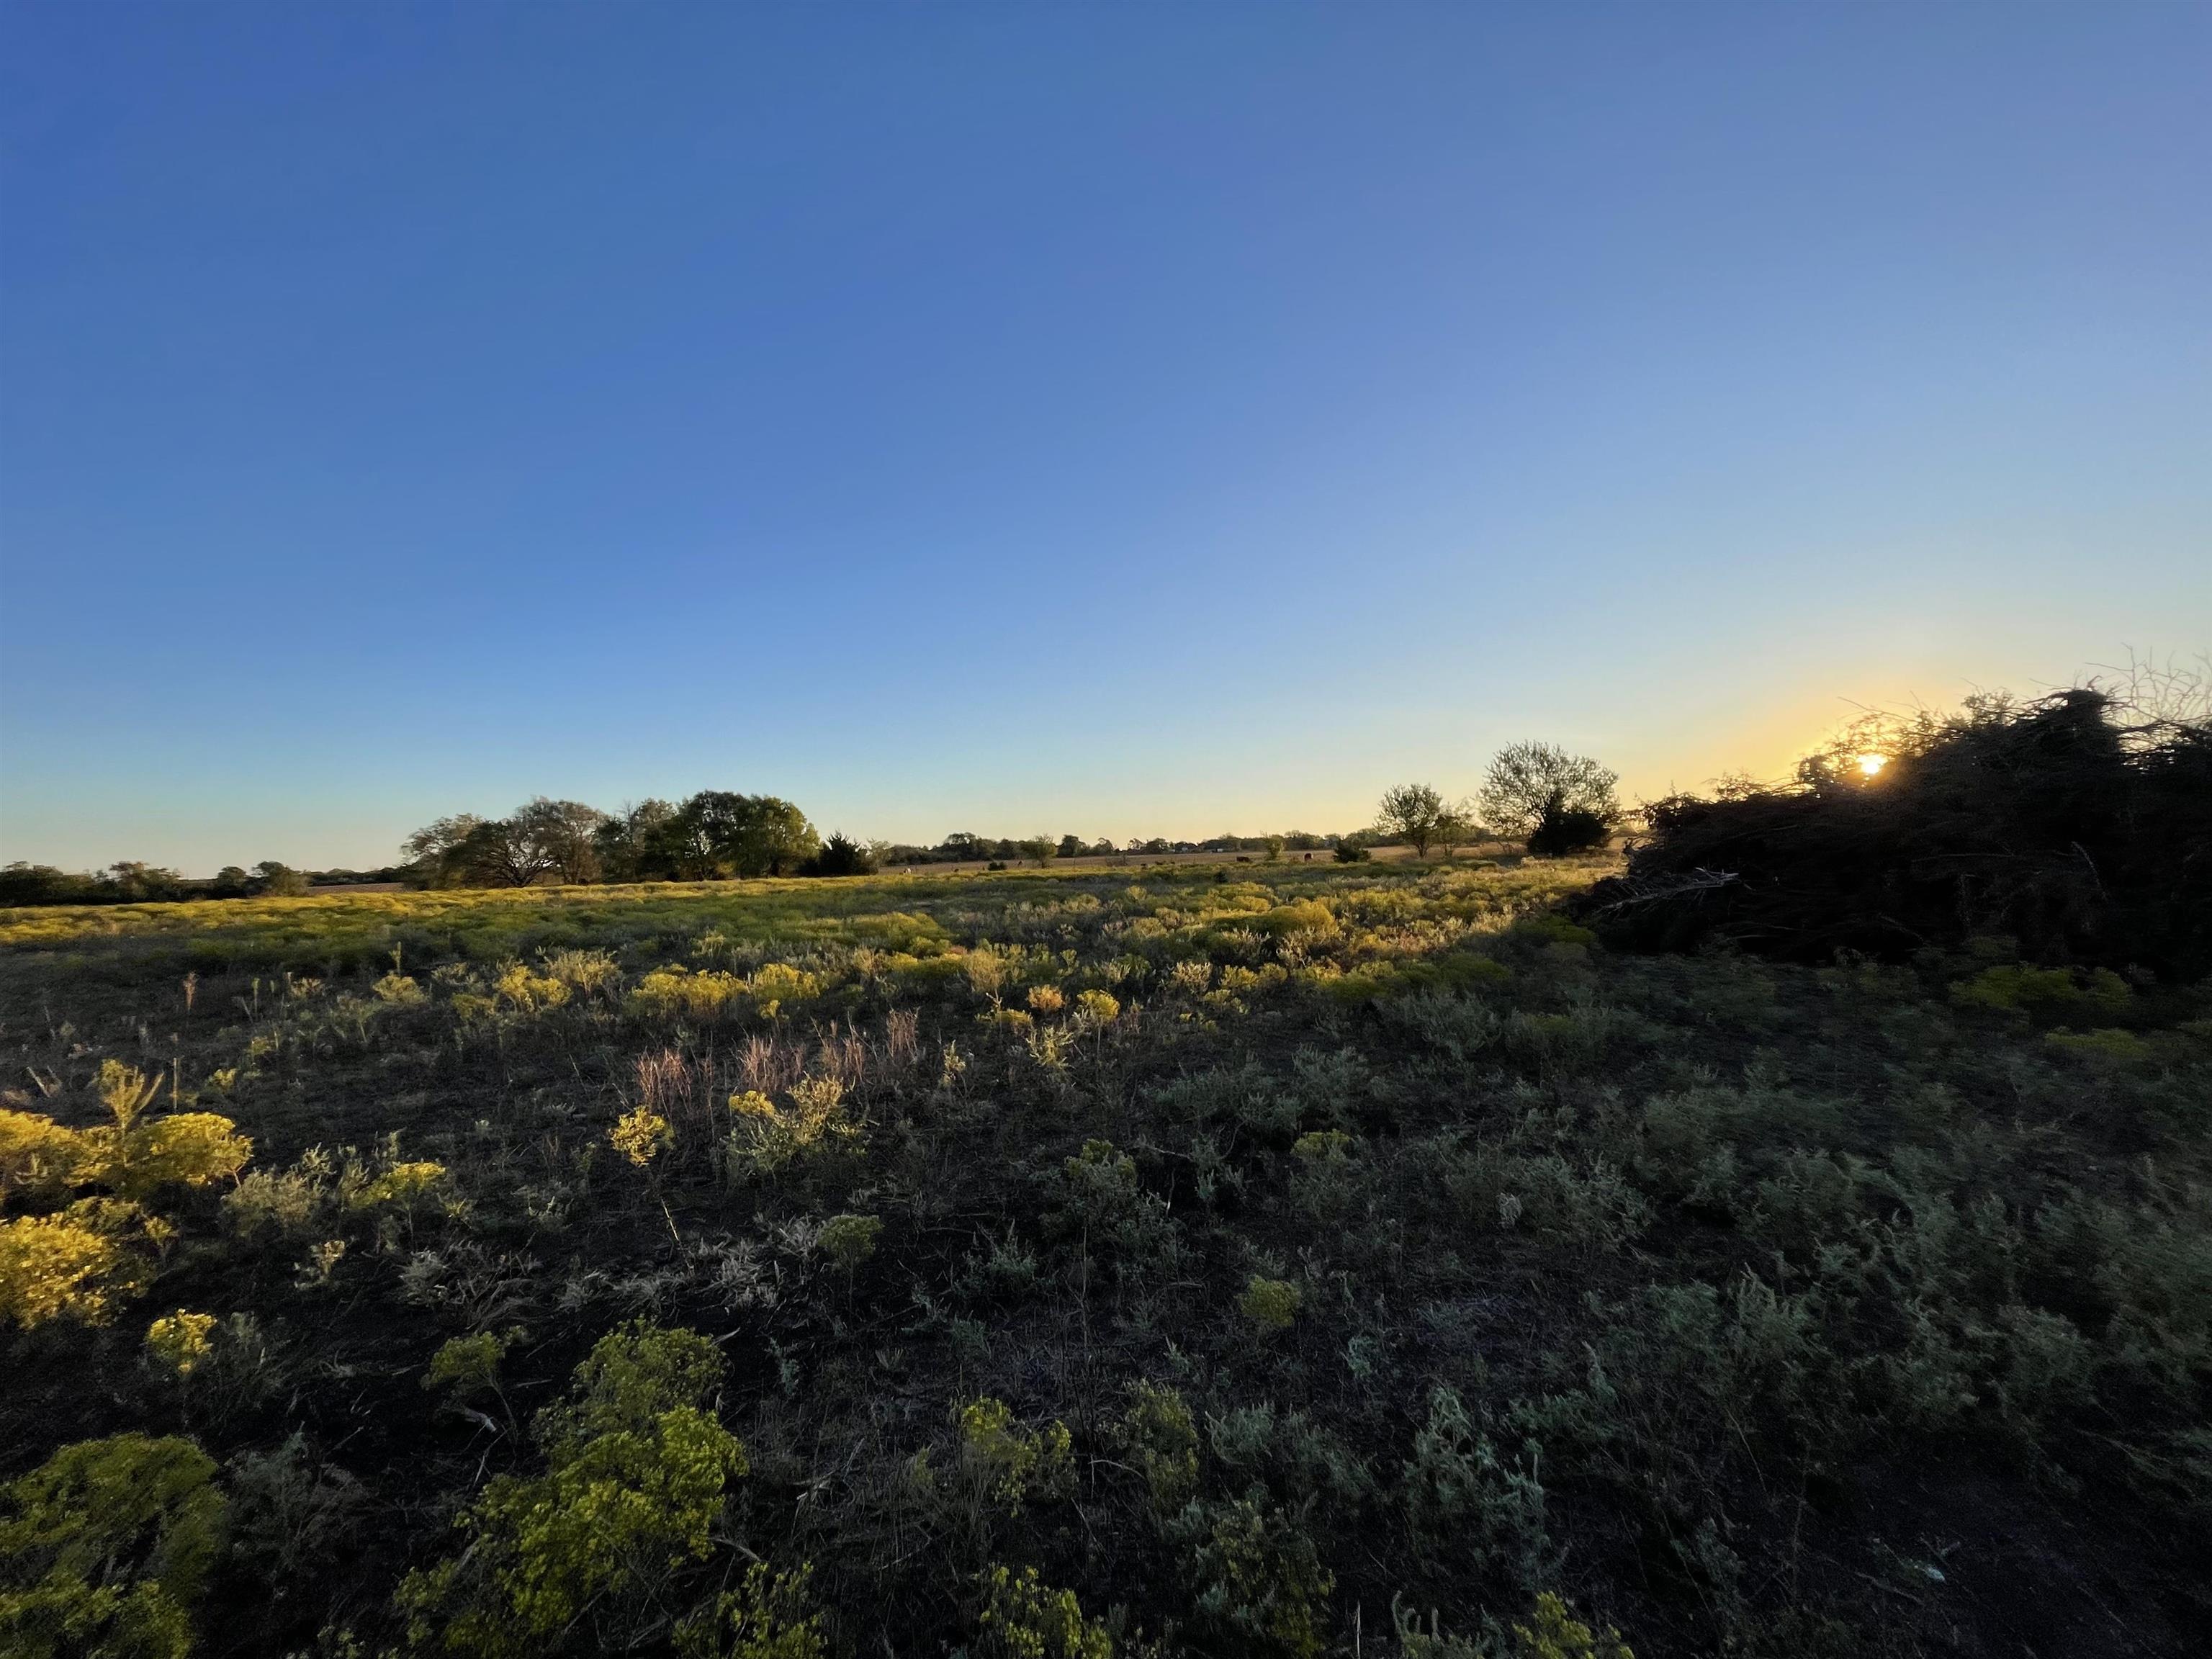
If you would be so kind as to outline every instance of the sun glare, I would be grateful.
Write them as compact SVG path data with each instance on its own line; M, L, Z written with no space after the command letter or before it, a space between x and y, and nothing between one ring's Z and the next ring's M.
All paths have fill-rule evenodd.
M1879 775L1888 763L1888 757L1877 753L1868 753L1857 757L1857 766L1863 776L1870 779Z

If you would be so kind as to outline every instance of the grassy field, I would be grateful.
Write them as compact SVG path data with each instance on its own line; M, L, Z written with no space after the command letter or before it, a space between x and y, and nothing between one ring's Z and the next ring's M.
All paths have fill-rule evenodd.
M7 1246L0 1402L0 1652L904 1655L1571 1656L2172 1655L2202 1652L2212 1603L2212 993L2018 967L1999 939L1897 967L1607 954L1552 908L1611 864L1336 866L1316 860L676 886L402 894L0 913Z

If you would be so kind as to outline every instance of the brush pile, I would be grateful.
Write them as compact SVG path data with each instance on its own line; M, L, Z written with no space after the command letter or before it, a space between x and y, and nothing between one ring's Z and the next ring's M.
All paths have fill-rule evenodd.
M1790 785L1724 787L1716 799L1679 795L1647 806L1650 838L1632 850L1627 872L1592 889L1578 915L1617 948L1681 951L1718 943L1776 957L1822 962L1845 950L1893 961L1976 937L2008 937L2027 961L2149 969L2162 976L2191 978L2212 969L2212 731L2202 682L2186 682L2182 696L2129 696L2084 687L2023 703L2002 696L1973 698L1955 715L1864 722L1802 764Z

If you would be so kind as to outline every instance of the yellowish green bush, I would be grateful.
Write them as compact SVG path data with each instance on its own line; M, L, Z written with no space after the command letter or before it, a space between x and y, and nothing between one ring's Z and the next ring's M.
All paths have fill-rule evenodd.
M720 1593L710 1607L699 1609L678 1624L673 1636L678 1659L826 1659L830 1651L819 1614L811 1609L808 1593L812 1568L804 1565L793 1574L774 1571L765 1564L750 1565L737 1590Z
M726 1159L732 1174L753 1170L769 1174L826 1141L851 1137L858 1129L842 1109L844 1086L836 1076L802 1077L789 1091L789 1104L781 1107L767 1094L750 1090L732 1096L729 1103L734 1121L726 1147Z
M757 1011L765 1018L775 1018L787 1005L810 1000L820 994L822 985L817 976L781 963L769 963L756 969L744 988Z
M1119 1438L1144 1479L1155 1514L1164 1516L1177 1512L1197 1494L1199 1438L1194 1416L1182 1393L1171 1387L1141 1380L1130 1386L1129 1402L1120 1420Z
M1245 1318L1264 1333L1288 1329L1297 1320L1303 1304L1303 1291L1296 1283L1254 1274L1239 1299L1239 1308Z
M1538 1595L1530 1626L1516 1623L1512 1627L1522 1659L1634 1659L1634 1655L1616 1630L1607 1626L1601 1636L1575 1617L1562 1597L1547 1591Z
M622 1116L609 1132L609 1139L614 1149L636 1168L649 1165L658 1155L675 1145L674 1128L668 1119L647 1107L641 1105Z
M64 1191L77 1182L80 1171L94 1156L84 1136L42 1114L0 1109L0 1193L20 1192L39 1196Z
M169 1185L202 1186L237 1173L251 1158L252 1142L238 1133L232 1121L214 1114L182 1113L146 1120L143 1113L159 1092L160 1081L112 1059L102 1063L96 1087L112 1117L109 1124L76 1131L40 1115L10 1110L0 1113L0 1169L9 1188L49 1195L75 1188L100 1187L125 1198L138 1200Z
M978 1620L981 1652L1004 1659L1111 1659L1115 1644L1103 1625L1085 1619L1073 1591L1047 1587L1034 1567L1014 1571L1000 1564L982 1576L984 1606Z
M152 1322L144 1341L150 1359L160 1369L179 1378L188 1376L208 1360L214 1352L212 1334L217 1322L213 1315L181 1310Z
M422 1006L428 1000L427 994L416 979L395 970L375 981L372 988L378 1000L392 1006L404 1007Z
M969 1403L957 1413L958 1460L962 1472L991 1502L1014 1516L1032 1500L1065 1496L1073 1489L1072 1436L1064 1423L1054 1421L1034 1431L1018 1422L1005 1401L987 1395Z
M133 1234L143 1236L159 1227L131 1202L95 1198L79 1200L58 1214L13 1218L0 1223L0 1322L32 1328L59 1317L95 1325L110 1317L115 1301L137 1292L145 1279L146 1263L127 1243Z
M1078 1024L1088 1029L1099 1029L1114 1024L1121 1015L1121 1004L1114 995L1103 990L1090 989L1080 992L1076 998L1075 1018Z
M2128 982L2107 968L2087 971L2008 963L1990 967L1951 987L1951 1000L1962 1006L2053 1020L2115 1016L2126 1011L2133 999Z
M708 1402L725 1370L720 1350L696 1333L658 1328L639 1322L604 1336L578 1370L567 1399L539 1412L532 1431L547 1464L544 1475L496 1477L458 1522L471 1541L458 1557L409 1575L398 1595L415 1644L481 1659L546 1654L586 1626L596 1631L602 1648L625 1648L660 1620L672 1582L684 1564L705 1559L729 1482L747 1472L744 1449L718 1422Z
M881 1218L876 1215L848 1214L836 1215L824 1223L816 1243L826 1258L838 1269L851 1273L873 1255L883 1225Z
M738 1006L745 994L745 982L734 974L712 969L696 972L680 964L673 964L646 973L630 994L629 1005L633 1011L654 1018L706 1020L718 1018Z
M425 1389L446 1388L457 1398L500 1391L498 1368L507 1350L525 1334L520 1327L511 1327L501 1332L485 1331L450 1338L435 1351L421 1383Z
M226 1505L213 1484L216 1464L186 1440L129 1434L67 1446L7 1487L8 1515L0 1521L0 1650L13 1659L181 1659L192 1650L192 1617L222 1541Z
M410 1160L390 1164L347 1194L347 1206L359 1211L383 1206L410 1206L443 1189L449 1182L449 1171L444 1164L427 1160Z
M533 973L526 964L515 960L501 964L493 981L492 1000L498 1009L523 1015L562 1006L569 1000L573 988L566 981L552 975Z
M2136 1033L2122 1028L2102 1028L2080 1033L2062 1028L2047 1033L2043 1039L2045 1046L2055 1052L2081 1058L2125 1064L2148 1060L2154 1052L2152 1046Z
M1334 931L1337 925L1336 915L1326 902L1317 899L1304 899L1274 907L1256 918L1252 925L1260 931L1280 939L1300 933L1325 933Z

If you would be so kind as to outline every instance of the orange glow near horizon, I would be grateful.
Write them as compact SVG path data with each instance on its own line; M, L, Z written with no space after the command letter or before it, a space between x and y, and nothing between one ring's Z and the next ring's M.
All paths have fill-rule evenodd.
M1862 754L1857 759L1857 766L1863 777L1871 779L1878 775L1888 763L1888 757L1877 753Z

